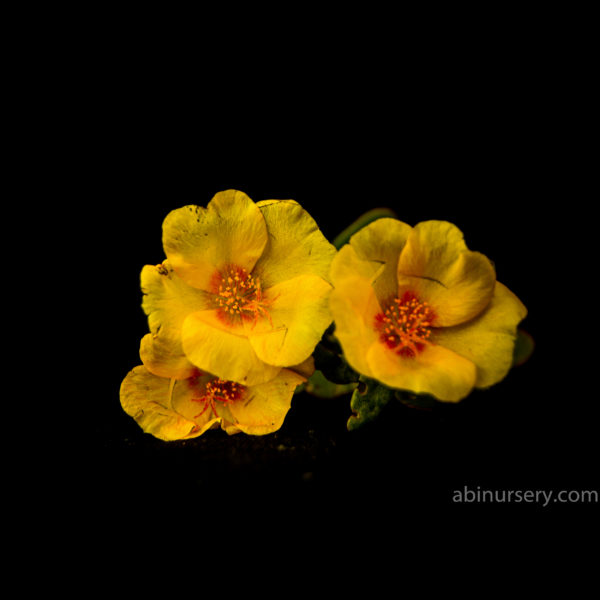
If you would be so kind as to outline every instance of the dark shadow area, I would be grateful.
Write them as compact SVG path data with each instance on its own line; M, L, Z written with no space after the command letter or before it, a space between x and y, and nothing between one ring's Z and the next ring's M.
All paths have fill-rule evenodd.
M117 513L127 520L157 511L218 520L227 506L240 522L250 506L284 513L289 522L311 513L347 526L363 521L399 527L417 514L464 513L499 509L453 503L454 492L465 489L598 489L595 401L581 384L581 373L593 373L593 360L580 342L581 331L571 328L572 271L562 251L572 238L572 221L555 210L557 201L564 204L573 166L557 158L558 145L538 115L523 116L515 103L497 120L492 106L437 113L431 104L417 109L415 102L398 122L364 118L362 128L348 128L346 119L283 120L281 129L267 135L246 113L239 113L226 130L205 130L176 116L161 129L149 128L141 113L104 121L89 133L98 140L98 153L80 171L81 190L90 209L68 244L80 249L91 269L82 271L70 317L80 324L77 347L82 362L72 384L75 393L70 405L79 427L66 465L74 497L96 515ZM216 192L230 188L244 190L253 200L293 198L306 207L330 241L366 210L382 205L394 209L400 219L412 225L427 219L451 220L463 230L468 247L486 254L495 263L498 279L520 297L530 311L523 325L537 344L531 359L490 390L478 391L458 405L441 405L425 412L392 402L375 423L348 433L349 396L325 401L298 393L281 430L265 437L229 436L217 429L191 441L166 443L144 434L119 406L119 385L129 370L139 364L138 342L148 329L140 304L139 273L144 265L162 262L161 224L168 211L186 204L206 204ZM576 512L581 506L551 507Z

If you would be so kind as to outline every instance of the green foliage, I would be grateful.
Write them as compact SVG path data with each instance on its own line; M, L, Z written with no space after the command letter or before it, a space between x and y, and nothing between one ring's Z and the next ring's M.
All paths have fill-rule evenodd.
M359 376L348 364L343 355L325 347L324 343L319 343L315 349L313 356L315 363L315 368L320 371L331 382L338 384L348 384L358 382Z
M373 209L363 214L353 223L341 232L332 242L335 247L339 249L345 244L349 242L350 238L357 232L373 221L382 218L397 218L396 213L390 209L381 207Z
M353 392L357 385L357 383L351 383L343 384L335 383L327 379L320 370L316 370L314 374L305 382L303 391L317 397L324 398L335 398Z
M513 366L520 366L528 360L534 351L535 344L532 336L522 329L518 329L515 344L513 356Z
M367 377L361 376L357 387L352 396L350 406L354 414L349 419L347 423L347 427L349 431L354 430L375 419L379 414L383 408L394 396L394 390L390 389L376 381Z

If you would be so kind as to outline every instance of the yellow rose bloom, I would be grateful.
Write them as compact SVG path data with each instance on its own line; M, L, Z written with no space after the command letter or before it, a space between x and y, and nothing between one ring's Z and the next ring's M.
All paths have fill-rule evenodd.
M183 440L198 437L208 430L219 426L229 434L241 432L253 435L262 435L274 432L280 428L290 407L295 388L306 379L305 375L283 368L276 377L265 383L252 386L245 386L235 382L223 380L212 375L202 373L197 369L184 379L160 377L151 373L143 366L136 366L123 380L120 390L121 405L126 413L132 417L145 432L165 441Z
M145 266L140 277L144 295L142 306L148 317L150 333L141 340L140 357L148 371L160 377L187 379L197 368L226 381L252 386L271 381L285 368L308 360L332 319L327 300L332 288L329 280L329 269L336 250L325 238L312 217L294 200L268 200L256 203L241 191L228 190L216 194L206 207L185 206L169 213L163 222L163 245L167 260L157 266Z
M425 221L412 227L396 219L382 217L355 233L333 260L330 274L334 289L330 297L330 305L335 323L335 334L351 367L361 374L376 380L388 387L418 394L429 394L442 401L458 402L476 388L487 388L503 379L511 367L518 323L527 315L526 306L505 286L496 280L495 269L488 258L467 248L461 231L453 224L443 221Z

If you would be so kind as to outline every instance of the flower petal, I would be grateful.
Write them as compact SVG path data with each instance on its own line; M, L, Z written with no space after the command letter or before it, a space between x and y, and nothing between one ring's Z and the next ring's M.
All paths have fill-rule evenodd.
M198 311L194 314L195 318L212 327L234 335L234 336L247 337L244 323L239 315L231 316L222 312L221 308Z
M410 391L417 394L430 394L442 401L457 402L467 396L473 388L476 380L476 368L473 362L439 345L429 345L413 359L399 355L378 341L370 347L367 353L367 360L371 368L373 377L389 387Z
M349 242L360 259L377 262L383 267L377 278L372 282L380 304L385 304L397 295L397 280L396 276L399 257L413 229L404 222L390 218L382 218L373 222L353 235Z
M211 292L211 280L217 270L229 264L234 264L251 272L267 243L267 230L265 221L259 208L245 193L234 190L217 193L205 208L197 206L187 206L171 211L163 221L163 245L166 255L176 272L188 285Z
M132 417L144 431L162 440L169 441L196 437L217 424L221 420L211 415L208 411L196 419L192 417L193 411L191 398L193 394L192 390L186 386L185 382L155 376L142 366L138 366L128 373L121 385L120 392L120 400L123 410ZM181 412L181 405L189 405L190 410L186 414Z
M229 409L233 419L234 426L246 434L263 435L271 433L279 429L282 425L286 415L290 408L294 391L298 385L305 381L304 377L290 370L282 369L277 377L265 383L248 388L246 397L241 400L230 405Z
M335 255L335 247L327 241L314 220L302 206L293 200L265 200L257 203L265 219L268 232L268 241L263 254L257 262L253 274L258 276L264 289L304 274L313 274L327 280L331 261Z
M468 250L461 230L455 225L446 221L429 220L418 223L412 230L407 240L399 261L398 269L399 273L416 276L427 276L437 279L442 279L447 271L456 260L461 253Z
M492 297L495 281L495 271L491 262L481 253L470 251L465 244L462 232L453 224L442 221L424 221L414 227L399 258L398 265L398 296L407 290L414 292L420 300L428 302L436 314L435 326L443 327L457 325L473 318L487 306Z
M209 294L190 287L179 278L168 261L164 261L161 265L154 266L146 265L141 271L141 287L144 294L142 308L148 316L149 327L151 332L142 339L140 347L140 356L146 368L156 375L164 377L183 379L189 376L193 365L186 359L181 343L181 329L183 321L187 315L210 305Z
M253 385L265 382L277 375L281 368L269 365L260 360L247 338L218 327L215 319L215 326L206 323L207 313L192 313L185 319L182 329L182 341L183 349L189 360L203 371L209 372L222 379L234 381L246 385Z
M332 286L320 277L313 275L301 275L280 283L266 290L265 298L269 306L268 310L269 316L261 318L257 323L245 323L245 328L251 344L259 358L269 364L285 367L299 364L309 357L332 320L328 299Z
M164 328L157 334L146 334L141 340L139 353L143 364L151 373L160 377L178 379L185 379L191 376L197 368L188 359L183 351L180 334L175 337L168 335L172 330Z
M162 264L155 266L148 265L144 266L141 272L141 288L144 295L141 307L148 316L148 321L151 332L155 333L166 325L173 329L180 329L181 325L188 314L211 306L211 296L205 292L188 286L176 273L169 260L165 260Z
M511 368L517 327L520 321L526 317L527 310L520 300L503 284L497 281L493 297L487 308L473 320L461 325L433 330L433 340L475 363L477 370L476 387L488 387L502 380Z
M372 282L382 270L382 264L360 259L352 245L345 245L340 250L332 263L331 276L334 287L329 299L330 307L335 324L335 335L341 343L345 357L352 368L363 375L372 376L371 369L366 359L367 349L378 340L379 336L374 327L375 317L381 310Z

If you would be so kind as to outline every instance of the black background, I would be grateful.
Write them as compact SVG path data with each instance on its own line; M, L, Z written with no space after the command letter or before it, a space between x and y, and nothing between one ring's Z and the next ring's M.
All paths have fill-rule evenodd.
M593 354L586 345L596 327L592 297L595 262L594 242L587 232L590 196L581 183L592 167L584 147L586 123L580 120L578 78L555 52L525 43L509 52L509 44L477 52L481 44L440 48L427 55L425 43L402 55L389 39L364 56L359 37L353 50L327 53L327 59L299 53L292 62L273 63L272 49L251 60L239 49L223 64L214 62L215 48L192 65L178 61L188 49L178 46L165 58L157 45L123 45L110 54L107 40L85 58L85 69L72 73L76 90L68 106L69 133L63 133L60 119L50 126L52 140L61 135L69 150L52 175L79 204L53 202L52 212L77 221L59 241L72 269L61 273L75 289L59 301L73 332L73 353L61 359L70 373L69 413L75 424L64 438L70 503L85 508L87 515L123 515L128 527L153 513L193 516L192 522L221 523L227 507L243 527L253 527L247 514L284 514L281 527L315 515L348 530L375 527L397 532L413 520L441 514L495 515L505 510L530 515L539 505L458 505L452 500L456 490L578 490L598 488ZM427 219L447 219L462 228L468 246L492 258L500 280L519 296L530 312L523 325L537 343L533 357L491 390L475 392L461 403L425 412L390 403L377 422L353 433L346 431L350 397L326 400L298 394L280 432L260 438L210 431L193 441L165 443L146 435L119 407L119 387L127 372L139 363L139 340L148 331L138 283L142 266L162 262L161 222L169 211L189 203L204 205L220 190L241 189L254 200L293 198L311 213L330 240L365 211L382 205L394 209L400 219L412 225ZM585 512L585 505L551 505L547 514ZM288 49L294 42L279 37L278 46Z
M273 490L293 502L301 495L326 512L347 503L349 511L453 509L453 492L465 489L593 489L594 426L586 414L592 400L574 389L573 357L583 351L574 338L577 321L577 300L573 306L561 261L561 232L565 225L552 208L559 191L551 184L557 172L516 134L486 121L448 132L435 121L397 149L382 143L376 134L320 136L321 124L316 124L310 136L277 138L275 150L258 134L228 138L222 155L206 157L211 144L198 138L199 148L183 143L179 135L148 135L136 130L135 141L125 149L111 149L94 224L102 231L96 242L99 276L86 304L100 345L99 370L91 376L90 402L96 412L90 426L96 445L91 475L96 493L121 499L125 493L167 492L210 504L210 495L243 501ZM535 338L536 350L528 363L511 371L507 379L488 391L474 393L461 404L425 412L391 404L378 422L352 434L345 430L350 397L328 400L297 395L282 430L266 438L230 437L220 431L211 431L196 440L167 444L145 435L119 407L118 389L122 378L138 363L138 343L148 328L140 306L139 273L143 265L162 261L161 222L169 210L190 203L206 204L217 191L230 188L242 189L254 199L294 198L312 214L330 240L364 211L379 206L391 207L409 225L425 219L448 219L463 229L469 248L483 252L495 262L498 279L510 287L528 307L529 315L522 325Z

